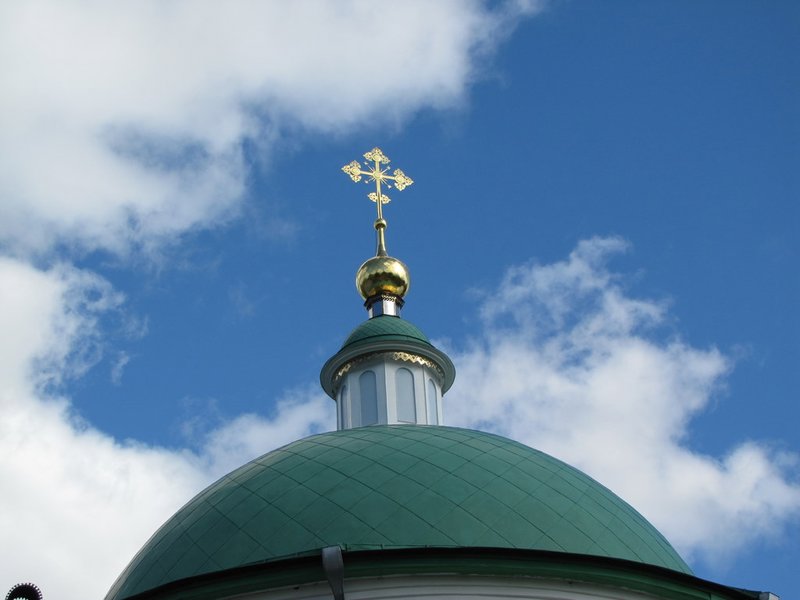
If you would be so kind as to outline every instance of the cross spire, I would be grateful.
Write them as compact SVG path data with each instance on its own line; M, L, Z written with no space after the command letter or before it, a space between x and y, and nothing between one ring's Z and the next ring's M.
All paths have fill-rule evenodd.
M377 233L377 256L387 256L384 232L387 225L386 221L383 217L383 205L390 202L390 198L382 190L382 184L388 189L395 187L399 192L415 182L399 169L395 169L391 175L387 174L389 170L388 164L390 160L380 148L376 147L363 155L366 160L362 163L368 170L362 169L362 164L355 160L341 168L355 182L359 182L366 176L365 184L375 182L375 191L368 194L368 198L376 204L377 216L374 226Z

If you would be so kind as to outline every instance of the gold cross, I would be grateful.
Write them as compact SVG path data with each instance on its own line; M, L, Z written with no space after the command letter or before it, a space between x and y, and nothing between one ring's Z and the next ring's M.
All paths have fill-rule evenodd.
M378 221L383 221L382 205L390 202L390 198L382 193L381 185L385 184L387 189L394 188L401 191L413 183L412 179L404 174L400 169L395 169L392 175L388 175L388 166L382 169L381 165L388 165L390 159L384 155L380 148L376 147L363 155L366 160L363 164L370 170L363 170L359 161L353 161L341 168L355 182L360 182L363 176L370 178L364 183L376 182L376 191L368 194L369 199L376 203ZM394 186L388 182L394 182ZM370 165L371 161L375 165Z

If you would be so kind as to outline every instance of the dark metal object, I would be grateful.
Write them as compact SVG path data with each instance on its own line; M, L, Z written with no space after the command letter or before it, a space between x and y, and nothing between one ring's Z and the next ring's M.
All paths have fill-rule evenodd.
M40 589L34 583L23 583L13 586L6 596L4 600L43 600L43 596Z
M340 546L331 546L322 549L322 560L323 568L333 594L334 600L345 600L343 585L344 581L344 569L342 552Z

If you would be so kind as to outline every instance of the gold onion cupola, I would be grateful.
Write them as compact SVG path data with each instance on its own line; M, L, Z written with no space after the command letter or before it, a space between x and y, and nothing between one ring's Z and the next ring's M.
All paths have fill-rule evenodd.
M321 386L337 403L337 429L346 429L368 425L409 423L437 425L442 422L441 396L452 386L456 371L448 356L433 346L421 330L399 316L410 285L409 270L403 262L387 254L385 236L387 224L382 209L390 200L383 189L403 190L414 182L400 168L389 172L389 158L377 147L364 154L365 162L352 161L341 169L355 182L374 183L375 188L367 197L376 204L377 215L374 225L376 233L376 254L361 265L356 274L356 286L370 317L353 330L339 351L325 363L320 375Z

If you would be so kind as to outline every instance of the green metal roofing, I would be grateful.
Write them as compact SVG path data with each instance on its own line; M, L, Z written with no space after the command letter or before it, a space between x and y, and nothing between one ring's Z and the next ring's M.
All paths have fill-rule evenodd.
M427 547L450 548L479 547L542 550L624 559L691 574L690 570L664 537L628 504L585 474L547 455L516 442L489 433L446 427L402 425L365 427L311 436L269 453L237 469L202 492L174 515L146 544L113 586L106 600L120 600L180 579L316 552L325 546L340 545L345 551Z
M429 340L421 330L414 325L399 317L386 315L369 319L361 323L353 330L344 343L342 348L346 348L352 344L363 342L381 340L406 340L430 344Z

